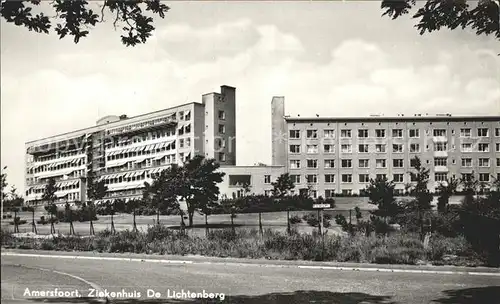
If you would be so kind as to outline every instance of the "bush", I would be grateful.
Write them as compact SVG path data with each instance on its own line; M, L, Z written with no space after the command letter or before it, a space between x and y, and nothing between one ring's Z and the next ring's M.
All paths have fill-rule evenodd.
M289 221L291 225L292 224L297 224L302 222L302 220L299 216L295 215L295 216L290 217Z
M28 222L25 220L21 220L20 217L15 217L14 221L9 222L10 225L16 225L14 224L21 225L25 224Z

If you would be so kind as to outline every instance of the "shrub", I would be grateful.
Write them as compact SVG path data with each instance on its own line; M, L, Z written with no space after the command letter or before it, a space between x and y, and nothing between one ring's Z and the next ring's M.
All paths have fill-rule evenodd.
M289 221L291 225L292 224L297 224L302 222L302 220L299 216L295 215L295 216L290 217Z
M21 220L20 217L15 217L14 221L9 222L10 225L16 225L14 224L21 225L25 224L28 222L25 220Z
M303 220L307 222L307 224L311 226L316 227L320 224L319 223L317 216L315 214L309 213L310 214L306 214L303 216Z

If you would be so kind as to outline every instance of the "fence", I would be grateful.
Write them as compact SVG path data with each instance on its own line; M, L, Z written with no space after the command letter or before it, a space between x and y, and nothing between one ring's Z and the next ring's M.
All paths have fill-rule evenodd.
M160 224L165 225L173 229L181 229L181 215L158 215L145 216L141 215L135 216L135 223L133 214L97 215L98 219L91 222L87 221L83 222L75 221L71 224L67 222L55 222L53 231L50 223L40 224L40 217L50 218L47 213L37 212L34 219L35 225L33 225L33 214L29 212L18 212L17 215L24 224L14 225L14 217L2 220L2 229L19 233L35 233L39 235L49 235L53 233L65 235L73 234L87 236L107 229L112 230L113 228L117 231L137 228L137 230L146 230L148 226L155 225L158 220ZM184 222L187 227L187 233L199 235L204 235L207 229L255 229L259 230L268 229L279 231L286 231L293 228L301 232L310 233L317 228L307 223L303 216L310 214L317 218L317 211L291 211L235 214L232 218L231 214L221 214L205 216L201 214L195 213L192 227L189 227L189 218L184 215ZM325 210L324 214L330 215L328 230L341 230L335 222L335 216L340 213L350 222L356 224L355 209L337 209ZM370 210L362 210L363 218L367 218Z

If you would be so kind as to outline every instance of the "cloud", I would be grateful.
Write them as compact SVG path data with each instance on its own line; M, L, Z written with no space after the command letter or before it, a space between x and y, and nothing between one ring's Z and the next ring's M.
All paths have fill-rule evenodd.
M425 44L406 48L405 40L396 49L362 38L340 40L334 49L324 49L329 56L326 64L307 59L309 54L303 40L293 33L284 31L273 24L257 24L247 19L223 22L202 28L183 23L172 24L162 29L145 45L134 48L115 48L108 50L77 52L58 51L45 58L52 66L19 76L14 69L2 70L2 163L10 166L9 177L20 189L23 184L24 141L69 131L91 125L101 116L115 114L137 115L191 101L200 101L201 94L217 90L220 85L226 84L237 87L237 147L239 164L252 164L259 161L270 162L270 102L273 95L285 96L287 112L292 115L312 116L317 113L323 116L364 116L375 113L385 115L449 112L453 109L453 114L498 114L500 101L496 60L476 51L483 46L448 49L445 39L436 48ZM424 62L419 54L425 51L429 58Z

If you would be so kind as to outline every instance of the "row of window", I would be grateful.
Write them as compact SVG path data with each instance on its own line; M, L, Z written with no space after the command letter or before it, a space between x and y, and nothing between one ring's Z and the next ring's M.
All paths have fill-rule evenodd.
M156 119L125 126L110 130L109 130L105 132L109 135L113 135L137 129L140 129L157 125L165 123L171 122L176 118L176 114L174 113L173 115L166 117ZM182 116L183 120L188 120L184 114L181 116L179 111L179 120ZM189 117L190 120L190 114L188 117Z
M139 156L148 155L152 155L168 151L175 150L176 146L175 142L172 142L172 143L161 148L154 149L150 150L142 150L130 152L126 152L118 154L112 155L107 156L107 160L109 161L122 159ZM187 138L183 139L179 139L179 148L189 147L191 143L190 138Z
M435 157L434 160L434 166L448 166L448 159L444 157ZM478 158L478 167L490 167L490 158ZM306 159L306 168L318 168L318 159ZM353 168L353 159L341 159L341 168ZM358 159L358 168L370 168L370 159ZM387 159L375 159L375 168L387 168ZM473 167L473 162L472 158L461 158L461 167ZM392 159L392 167L397 168L404 168L404 159ZM290 169L299 169L303 166L301 160L290 160ZM335 168L335 159L324 159L324 168ZM414 159L410 159L409 162L410 167L415 166ZM500 158L496 158L496 166L500 168ZM456 165L456 161L453 158L452 163Z
M477 128L475 135L478 137L490 137L490 128ZM308 129L306 132L306 139L318 139L318 129ZM370 129L357 129L357 138L366 138L370 137ZM387 138L387 129L374 129L374 134L376 138ZM352 138L353 129L340 129L340 138ZM447 129L433 129L432 136L439 137L443 137L447 136ZM472 128L460 128L460 137L472 137ZM335 129L323 129L323 138L335 138ZM408 138L420 138L420 129L408 129ZM403 138L404 129L392 129L391 134L393 138ZM289 135L290 139L301 139L301 130L289 130ZM495 136L500 138L500 128L495 128ZM455 130L452 130L452 135L455 135ZM427 129L426 135L430 133Z
M307 174L303 181L301 175L289 175L294 184L308 183L309 184L319 184L319 178L317 174ZM376 174L375 176L368 174L358 174L358 178L356 182L361 183L369 183L371 178L387 178L387 174ZM450 175L448 173L434 173L434 181L439 182L446 181ZM331 184L336 182L335 174L324 174L322 182L326 184ZM341 183L353 183L353 174L341 174ZM396 183L404 183L404 174L392 174L392 180ZM478 173L479 181L484 182L489 182L491 174L489 173ZM464 173L461 178L467 179L471 179L472 175L471 173ZM411 182L415 182L414 176L409 175L411 174L406 174Z
M77 160L69 161L65 163L53 164L48 164L42 165L33 169L27 169L27 173L30 174L34 174L38 173L54 171L82 166L85 163L83 159L79 159Z
M32 161L41 162L58 159L58 158L62 158L66 157L75 156L82 153L80 149L76 149L74 150L61 152L48 154L46 155L39 156L35 156L31 159L31 163Z
M387 153L386 144L375 144L373 151L370 144L359 144L357 152L360 153ZM439 142L434 144L434 151L448 151L448 144L445 142ZM316 144L308 144L306 147L306 153L314 154L315 153L319 153L319 146ZM477 143L477 152L490 152L490 145L487 143ZM461 152L474 152L474 148L472 143L461 143ZM421 153L420 144L419 143L411 143L409 146L409 153ZM289 153L296 154L302 153L301 150L302 145L293 144L289 146ZM335 153L335 144L324 144L323 147L322 153ZM342 153L352 153L353 149L351 144L341 144L340 151ZM403 153L404 144L392 144L392 153ZM496 152L500 152L500 143L495 143ZM451 149L455 149L454 144ZM426 149L430 148L427 144Z
M64 186L57 187L57 191L65 191L79 189L79 183L75 183L77 184ZM26 193L27 195L32 194L40 194L44 193L45 189L46 188L42 188L34 189L32 188L26 191Z
M105 144L106 149L110 149L118 147L126 147L136 143L144 142L158 139L170 137L175 136L175 129L170 128L168 129L155 131L146 133L129 138L125 139L117 139L113 142L109 142Z

